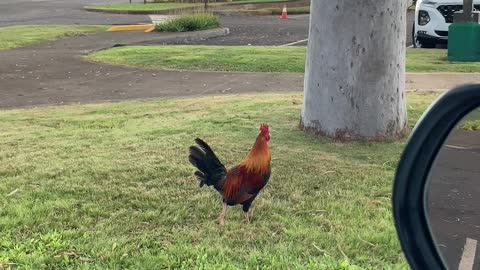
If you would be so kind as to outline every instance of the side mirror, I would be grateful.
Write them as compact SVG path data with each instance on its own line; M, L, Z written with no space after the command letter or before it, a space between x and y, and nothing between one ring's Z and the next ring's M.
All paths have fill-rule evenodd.
M480 84L462 86L445 93L427 110L414 129L404 150L397 169L393 191L393 212L397 233L404 253L412 269L458 269L463 270L480 269L480 258L476 258L477 243L480 239Z

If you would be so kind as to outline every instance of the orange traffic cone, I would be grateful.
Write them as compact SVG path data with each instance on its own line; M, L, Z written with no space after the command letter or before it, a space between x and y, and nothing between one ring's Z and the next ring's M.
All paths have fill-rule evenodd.
M281 17L281 19L287 19L287 8L285 4L283 6Z

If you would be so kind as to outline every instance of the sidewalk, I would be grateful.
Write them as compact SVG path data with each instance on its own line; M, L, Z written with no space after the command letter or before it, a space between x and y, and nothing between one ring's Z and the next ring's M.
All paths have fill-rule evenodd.
M406 78L406 89L409 90L436 91L443 91L451 89L459 85L473 83L480 83L480 73L407 73Z

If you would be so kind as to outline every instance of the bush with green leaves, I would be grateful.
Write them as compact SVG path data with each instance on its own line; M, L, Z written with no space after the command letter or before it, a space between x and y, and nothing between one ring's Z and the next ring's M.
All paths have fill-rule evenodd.
M204 30L219 27L219 17L212 14L206 13L198 13L196 14L182 15L171 20L160 24L156 24L155 30L161 32L182 32Z

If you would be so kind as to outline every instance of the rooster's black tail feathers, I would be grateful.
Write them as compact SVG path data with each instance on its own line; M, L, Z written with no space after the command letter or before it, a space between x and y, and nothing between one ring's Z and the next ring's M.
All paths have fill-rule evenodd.
M208 186L213 185L215 189L219 190L221 187L221 183L225 177L227 171L225 167L219 160L213 151L207 143L200 139L196 137L195 142L199 145L197 146L195 145L190 147L190 152L189 159L190 163L198 169L194 174L198 179L200 183L200 187L206 184Z

